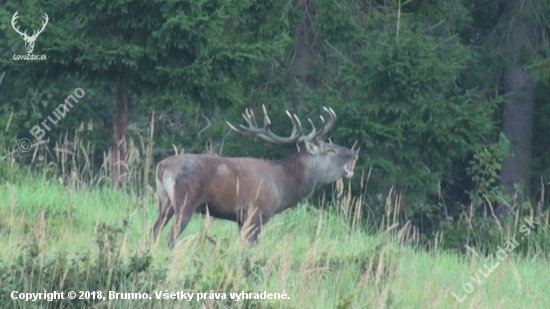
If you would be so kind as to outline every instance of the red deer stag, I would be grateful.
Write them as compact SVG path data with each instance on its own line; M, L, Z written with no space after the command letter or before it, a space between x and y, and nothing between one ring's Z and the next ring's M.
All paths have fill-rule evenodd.
M176 218L168 236L168 247L173 248L176 238L182 233L194 212L208 213L213 217L237 222L240 232L246 220L251 228L250 240L255 241L261 229L261 225L267 223L272 216L294 206L312 194L318 187L335 181L343 177L352 177L354 163L357 158L357 151L322 141L321 137L334 127L336 116L332 109L323 108L331 116L327 124L320 115L323 125L322 129L317 131L312 121L308 119L314 130L309 134L304 136L300 122L296 115L286 112L293 125L292 132L289 137L276 136L270 129L271 122L263 105L264 125L261 129L257 124L252 111L247 109L243 115L249 127L241 126L241 131L227 122L231 129L244 135L252 135L272 144L287 144L304 143L299 152L281 160L272 161L254 158L240 157L233 158L194 154L181 154L172 156L158 163L156 170L156 183L159 200L159 215L152 231L153 242L157 241L158 236L166 224L175 214Z

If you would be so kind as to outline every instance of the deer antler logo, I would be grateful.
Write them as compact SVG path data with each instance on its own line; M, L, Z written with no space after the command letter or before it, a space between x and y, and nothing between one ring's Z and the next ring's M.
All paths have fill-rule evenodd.
M19 27L16 27L16 19L19 18L18 14L18 10L13 16L12 21L11 23L14 30L21 35L21 36L25 42L25 45L27 53L30 54L32 53L34 47L35 41L39 35L43 31L47 24L49 19L47 14L45 12L44 15L45 22L43 22L43 25L41 30L37 32L37 30L33 30L33 35L29 36L26 33L27 30L24 32L19 31Z

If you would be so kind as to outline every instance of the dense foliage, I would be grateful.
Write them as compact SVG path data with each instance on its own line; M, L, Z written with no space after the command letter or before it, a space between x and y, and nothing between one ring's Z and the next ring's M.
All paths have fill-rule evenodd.
M77 138L92 151L85 161L99 171L108 152L124 137L152 144L153 163L182 148L187 152L214 152L222 155L279 158L294 151L294 147L277 148L230 134L225 121L238 122L245 107L258 111L262 103L266 105L276 132L288 132L289 122L284 113L287 108L302 117L318 118L323 106L331 106L338 115L337 126L329 137L338 144L350 146L356 142L362 150L353 184L354 194L363 196L364 214L373 214L376 222L384 213L383 200L392 187L402 196L404 205L399 214L403 224L408 220L430 239L440 230L445 230L454 247L474 239L463 230L475 229L462 221L472 213L481 218L477 226L485 226L493 207L504 201L517 205L499 186L499 173L512 145L501 132L502 109L509 92L503 80L515 54L501 38L508 36L507 20L518 18L537 29L536 47L519 62L534 78L535 117L533 123L533 157L528 176L532 185L517 209L525 217L536 207L522 203L532 197L543 200L550 163L547 158L548 95L550 91L547 37L550 6L544 1L532 1L536 18L525 17L512 3L483 0L409 1L336 1L320 0L280 1L229 0L217 1L49 1L0 1L0 112L0 124L3 147L15 150L19 138L33 138L28 130L44 121L79 86L87 93L71 111L45 135L50 145L42 145L38 152L47 161L56 158L45 146L79 147L66 142ZM47 54L47 61L15 61L12 55L24 53L24 41L9 25L15 11L19 12L18 24L23 29L40 29L44 12L49 15L49 23L36 41L35 54ZM33 160L33 151L17 154L17 159L27 163ZM548 209L544 204L536 209L539 216Z

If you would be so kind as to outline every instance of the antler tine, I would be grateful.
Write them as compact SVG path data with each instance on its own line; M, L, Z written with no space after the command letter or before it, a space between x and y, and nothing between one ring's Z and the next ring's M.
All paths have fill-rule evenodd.
M252 133L251 130L255 125L254 117L248 109L245 109L245 113L241 114L244 119L248 125L248 127L245 126L241 124L239 126L244 130L242 131L240 130L227 121L226 122L227 125L234 131L244 135L249 135Z
M302 138L302 140L312 140L316 139L318 134L317 130L313 122L310 118L308 118L308 122L310 123L312 127L312 131L307 135ZM321 119L323 120L322 116Z
M16 19L18 19L19 18L18 13L18 11L17 10L15 14L14 14L12 18L12 22L11 23L14 30L21 35L24 35L24 33L20 32L19 27L18 25L16 28ZM26 31L25 34L26 36Z
M226 123L230 128L232 130L236 132L242 133L230 123L227 121L226 122Z
M271 124L271 120L269 118L264 104L262 104L262 107L264 115L264 126L270 126Z
M245 113L242 114L249 127L254 126L258 127L257 126L254 116L253 112L249 109L245 109Z
M292 114L287 110L285 111L287 115L290 119L292 123L293 127L292 129L291 136L295 136L298 133L302 133L300 132L302 131L298 132L298 130L297 125L294 118ZM298 134L301 135L303 134Z
M312 132L302 138L301 140L312 140L320 138L333 128L334 124L335 124L336 116L333 110L330 108L323 107L324 110L329 114L330 118L326 124L323 115L320 115L321 121L323 122L323 126L320 131L317 131L313 122L308 117L308 120L311 124L313 129Z
M247 108L246 110L245 108L245 113L243 114L242 115L248 125L248 127L242 125L242 124L239 126L249 133L262 133L265 129L266 126L264 125L263 129L260 129L256 122L255 117L253 111Z
M43 24L42 29L38 31L38 29L33 29L33 35L30 37L36 38L45 28L48 23L49 18L47 14L45 12L43 18L45 19L45 23L44 21Z
M239 129L236 128L231 124L227 121L226 122L230 129L236 132L240 132Z
M251 120L254 126L259 128L258 124L257 124L253 110L252 111L249 107L248 111L249 113L249 118L251 118ZM264 128L265 126L265 121L264 123Z
M303 131L301 123L298 117L294 114L293 113L293 117L297 125L298 132L300 136L303 136Z
M308 135L313 137L315 136L317 131L315 126L313 122L309 117L308 120L312 127L312 132Z
M49 18L47 14L45 12L43 18L45 19L45 23L43 23L42 29L39 31L42 32L45 28L45 27L47 24L49 20Z
M245 110L245 113L242 114L242 116L250 128L253 124L251 122L250 117L249 119L248 111ZM242 129L246 130L248 128L241 124L239 125ZM241 133L238 129L237 132Z
M325 122L321 115L321 118L323 122L323 126L319 133L317 137L320 137L324 135L328 132L334 127L336 119L336 115L334 111L330 108L323 107L324 110L329 114L330 118L326 124L325 123Z

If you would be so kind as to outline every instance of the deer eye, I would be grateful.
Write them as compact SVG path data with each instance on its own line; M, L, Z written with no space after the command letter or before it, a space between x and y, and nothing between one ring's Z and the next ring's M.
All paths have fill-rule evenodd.
M338 151L334 149L328 149L327 152L333 154L337 154Z

